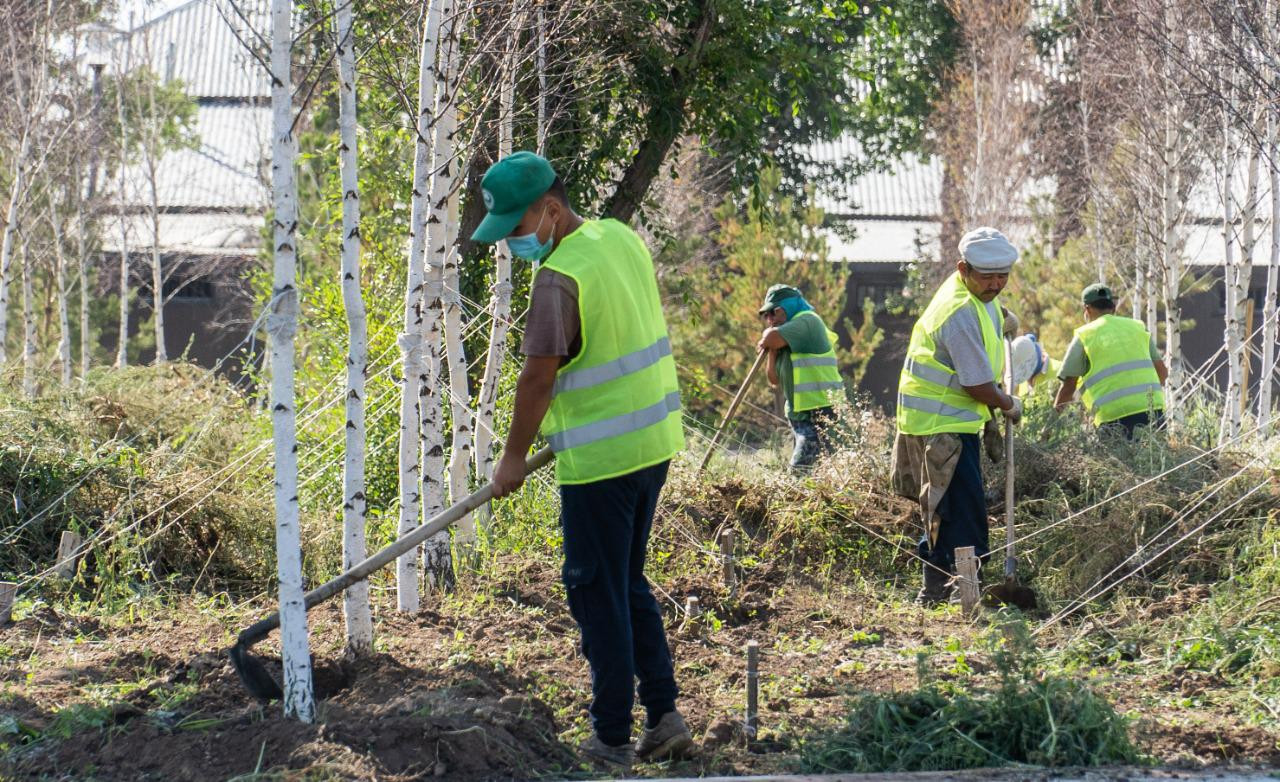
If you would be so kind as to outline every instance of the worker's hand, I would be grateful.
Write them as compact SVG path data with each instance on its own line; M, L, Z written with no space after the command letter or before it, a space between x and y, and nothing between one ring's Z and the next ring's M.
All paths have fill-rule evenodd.
M1020 422L1023 410L1023 404L1021 399L1016 396L1010 396L1013 405L1008 409L1002 409L1003 416L1016 425Z
M1016 337L1018 334L1020 323L1016 315L1007 309L1002 307L1003 313L1003 336L1011 338Z
M525 479L527 471L526 460L523 454L504 451L496 467L492 481L493 497L497 499L504 497L518 490L522 485Z

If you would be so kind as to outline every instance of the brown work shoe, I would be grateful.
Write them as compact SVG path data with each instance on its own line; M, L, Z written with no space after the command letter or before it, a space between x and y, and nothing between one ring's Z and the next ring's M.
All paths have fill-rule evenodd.
M645 729L636 748L636 755L645 760L682 759L695 742L679 711L674 710L664 714L655 727Z
M635 751L631 742L620 745L607 745L597 735L593 734L590 738L579 745L579 750L586 759L601 770L629 774L635 758Z

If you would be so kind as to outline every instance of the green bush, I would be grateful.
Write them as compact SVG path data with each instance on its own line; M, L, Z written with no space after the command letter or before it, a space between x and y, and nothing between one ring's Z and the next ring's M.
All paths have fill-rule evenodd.
M999 633L989 637L998 674L997 681L989 684L974 680L949 684L926 677L918 688L909 692L863 694L852 701L846 722L838 730L809 739L803 748L802 762L807 772L865 772L943 770L1012 765L1057 766L1089 766L1138 762L1141 758L1130 737L1126 719L1081 679L1045 672L1023 625L1004 624Z

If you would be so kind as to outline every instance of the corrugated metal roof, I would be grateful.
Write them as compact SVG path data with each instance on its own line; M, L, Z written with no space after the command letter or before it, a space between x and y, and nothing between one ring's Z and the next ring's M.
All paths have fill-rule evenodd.
M262 241L263 217L238 213L207 213L203 214L160 214L159 219L159 245L165 253L175 252L192 255L255 255ZM144 214L125 215L125 226L131 253L145 253L152 240L152 227L150 217ZM119 217L107 214L103 219L102 249L107 252L119 252L121 237Z
M267 98L270 94L269 77L264 67L249 51L252 46L261 58L266 47L261 35L268 28L264 5L258 1L193 0L156 18L140 23L117 43L116 67L127 61L133 68L145 63L161 77L181 80L190 95L203 98Z
M243 106L199 106L196 113L199 144L196 149L182 149L165 154L157 167L157 192L159 205L170 208L220 210L263 211L269 203L269 190L263 177L263 169L270 150L270 115L267 109ZM151 192L145 167L135 163L126 169L125 200L129 205L150 204ZM108 192L114 194L118 189L118 179L109 183Z
M231 3L227 0L191 0L159 16L140 23L117 39L110 69L149 67L163 79L179 79L188 95L200 101L196 111L197 147L165 153L157 168L157 200L161 212L158 243L165 252L244 255L260 243L261 216L270 203L265 171L270 151L270 110L262 101L270 95L267 73L245 47L259 41L268 20L261 0ZM126 230L132 247L150 246L153 227L143 211L151 202L151 187L144 167L134 162L125 171ZM105 250L119 250L121 229L117 219L109 216L103 232ZM112 174L104 184L108 197L118 194L120 178Z

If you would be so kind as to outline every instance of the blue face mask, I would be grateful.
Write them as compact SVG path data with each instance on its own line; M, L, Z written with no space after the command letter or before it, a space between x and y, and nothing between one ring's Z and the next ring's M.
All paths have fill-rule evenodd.
M524 235L508 237L506 240L508 248L514 256L535 262L540 261L550 253L553 243L552 236L545 242L539 242L538 233L546 214L545 208L537 226L533 232Z

